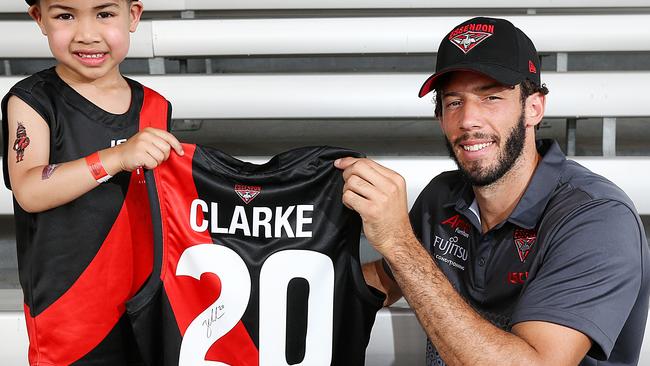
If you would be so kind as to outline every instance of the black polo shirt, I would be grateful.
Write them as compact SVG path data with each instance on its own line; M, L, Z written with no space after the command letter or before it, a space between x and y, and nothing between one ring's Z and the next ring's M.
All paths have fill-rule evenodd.
M508 330L518 322L535 320L557 323L577 330L592 338L593 346L581 365L596 365L598 360L610 360L597 365L637 365L648 311L649 257L643 226L631 200L613 183L566 158L556 143L550 140L539 140L536 145L542 158L526 191L509 218L486 233L481 232L480 216L471 185L463 179L458 171L445 172L433 179L418 197L410 213L411 222L417 236L459 293L485 318L502 329ZM443 365L435 350L429 343L427 355L427 365Z

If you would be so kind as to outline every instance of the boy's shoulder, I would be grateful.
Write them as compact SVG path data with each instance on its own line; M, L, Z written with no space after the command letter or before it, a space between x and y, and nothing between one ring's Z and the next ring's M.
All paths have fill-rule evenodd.
M56 86L58 77L55 72L53 68L49 68L35 73L28 77L17 82L12 88L13 90L18 89L26 91L31 91L35 88L40 86L47 85Z

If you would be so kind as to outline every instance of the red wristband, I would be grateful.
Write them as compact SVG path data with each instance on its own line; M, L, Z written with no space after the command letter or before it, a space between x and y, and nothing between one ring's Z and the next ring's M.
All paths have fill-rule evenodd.
M112 176L107 173L100 159L98 151L85 158L88 168L92 175L95 180L99 183L103 183L110 179Z

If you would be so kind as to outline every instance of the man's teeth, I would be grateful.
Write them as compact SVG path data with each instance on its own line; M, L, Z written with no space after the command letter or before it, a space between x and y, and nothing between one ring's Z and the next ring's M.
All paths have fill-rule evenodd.
M493 144L493 142L489 142L487 143L478 144L472 145L462 145L462 148L466 151L478 151L483 149L492 144Z
M84 54L80 53L79 56L82 58L100 58L104 55L102 53L96 54Z

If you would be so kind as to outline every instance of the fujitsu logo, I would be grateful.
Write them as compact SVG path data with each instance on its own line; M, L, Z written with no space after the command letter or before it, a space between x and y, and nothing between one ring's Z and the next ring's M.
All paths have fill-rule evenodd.
M236 184L234 189L238 196L248 205L254 198L260 194L261 190L261 186L251 186Z
M484 24L470 24L460 27L449 33L449 41L460 49L464 53L466 54L479 44L494 34L494 25Z
M446 225L454 229L454 232L468 239L471 229L470 224L461 217L460 214L457 214L441 222L441 225Z
M521 263L526 262L525 261L536 241L537 232L533 229L526 229L518 228L514 230L513 237L514 243L518 253Z

